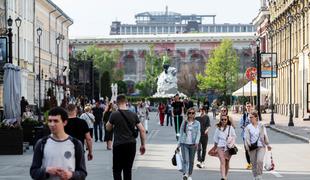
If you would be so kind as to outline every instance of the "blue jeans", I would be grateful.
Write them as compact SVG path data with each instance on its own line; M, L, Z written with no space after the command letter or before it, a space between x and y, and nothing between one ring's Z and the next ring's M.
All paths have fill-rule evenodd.
M98 122L95 122L94 125L94 129L95 141L97 141L98 139L98 128L99 130L99 140L101 141L102 141L103 133L102 129L103 123L102 121Z
M181 151L182 155L183 163L182 169L184 174L186 174L191 175L193 171L194 160L196 151L195 145L185 144L181 144Z

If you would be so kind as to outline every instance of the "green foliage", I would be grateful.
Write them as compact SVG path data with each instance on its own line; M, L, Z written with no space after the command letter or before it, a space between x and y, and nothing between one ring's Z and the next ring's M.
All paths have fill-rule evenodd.
M42 125L42 123L38 121L31 118L26 118L26 119L22 121L21 125L24 126L38 126Z
M94 46L90 46L87 48L87 52L86 56L88 56L80 59L85 59L89 58L93 59L94 63L94 66L98 71L101 74L105 72L107 72L109 73L112 80L119 80L123 79L124 71L124 70L117 67L116 66L120 57L120 51L117 49L111 51L107 49L97 48L99 47ZM77 58L78 57L81 55L77 54Z
M227 91L235 89L235 85L237 81L238 77L238 73L239 61L236 51L233 47L232 40L225 40L211 53L211 57L206 65L205 74L198 74L197 77L198 83L198 87L202 90L206 90L213 89L226 95L229 92Z
M127 85L124 81L118 80L120 81L116 81L116 82L118 86L118 94L127 94Z
M141 81L136 84L136 88L140 90L140 93L144 96L149 96L153 95L156 91L157 87L157 79L159 75L163 70L163 63L168 64L170 64L170 60L166 53L158 55L157 56L154 50L154 46L150 46L150 50L146 53L145 58L145 64L146 62L145 69L145 75L146 77L144 81Z

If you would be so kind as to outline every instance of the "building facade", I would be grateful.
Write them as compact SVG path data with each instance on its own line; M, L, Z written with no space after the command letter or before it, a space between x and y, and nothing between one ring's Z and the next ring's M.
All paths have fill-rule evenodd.
M254 26L251 24L231 24L227 23L221 24L215 24L215 15L194 15L196 14L188 15L183 15L179 13L170 12L167 7L165 12L146 12L140 13L135 15L136 20L136 24L123 24L119 21L114 21L111 26L110 35L131 35L154 34L170 34L195 33L223 33L254 32Z
M138 35L113 35L105 37L91 38L84 38L70 39L70 48L74 51L82 51L91 45L95 45L101 48L105 48L110 50L117 49L121 52L121 57L118 62L123 66L125 71L124 80L127 84L129 89L133 87L138 82L145 79L145 62L144 58L145 52L149 51L151 44L153 47L156 54L166 53L171 61L171 66L176 67L178 71L177 75L178 79L178 87L188 88L192 82L196 80L195 75L198 73L202 73L205 69L205 65L208 60L211 51L219 45L222 40L227 39L231 39L235 48L240 58L241 64L249 67L251 63L251 52L249 44L255 40L253 33L214 33L210 34L204 33L189 33L187 34L182 34ZM242 66L239 71L242 72ZM197 88L193 90L197 92Z
M309 96L310 91L309 52L309 15L310 11L309 10L310 4L309 0L272 0L267 3L267 1L263 0L262 5L268 12L265 17L265 25L259 24L265 27L265 31L267 36L268 46L268 51L277 53L277 59L278 77L274 81L275 86L274 91L274 97L275 109L279 114L290 115L290 104L291 106L291 111L294 117L304 118L308 118L310 111Z
M74 21L67 15L55 4L50 0L34 0L20 1L2 0L0 3L0 31L2 32L2 36L6 37L7 20L10 16L13 20L12 30L13 32L13 64L18 65L18 51L20 55L19 61L22 74L21 81L21 86L22 88L21 95L25 97L30 104L38 104L39 90L39 72L41 72L41 103L43 106L44 99L48 88L52 87L52 84L56 84L57 74L62 77L67 75L67 71L63 70L67 69L69 57L68 52L69 47L68 28ZM19 38L17 34L18 29L14 21L18 18L21 18L21 24L19 28ZM55 41L60 34L62 38L59 44L59 54L57 50L58 46ZM56 97L60 100L64 93L63 87L58 89L62 89ZM40 37L40 50L39 47L39 37L37 31L38 27L42 29L42 34ZM59 73L56 73L57 69L57 57L59 57ZM61 81L57 84L64 86L64 82ZM39 61L41 61L41 70L39 70ZM39 53L40 52L41 57L39 60Z

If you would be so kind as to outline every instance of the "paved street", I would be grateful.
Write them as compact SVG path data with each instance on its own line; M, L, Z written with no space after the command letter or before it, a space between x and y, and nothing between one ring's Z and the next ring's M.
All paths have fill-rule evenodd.
M153 180L176 180L181 179L181 173L176 170L171 164L171 158L176 144L174 130L171 126L158 126L156 113L152 113L150 123L150 133L148 134L147 153L143 156L137 155L133 173L134 180L140 180L144 179ZM301 141L268 129L269 134L273 149L273 154L275 161L276 171L270 172L265 172L264 179L273 180L271 179L296 180L309 180L310 174L310 166L309 162L310 156L310 145ZM24 155L16 156L0 156L0 180L21 180L30 179L29 174L29 168L32 156L32 151L30 148ZM89 174L87 179L94 180L108 180L112 179L112 168L111 163L112 155L111 151L106 150L105 144L99 143L95 143L94 148L94 160L87 163L87 169ZM244 169L245 165L244 151L242 146L241 140L239 136L237 141L239 148L239 153L231 159L231 170L229 176L229 180L251 180L251 172ZM213 180L220 179L219 172L219 162L217 158L207 156L207 164L205 169L194 169L193 178L198 180L202 179ZM211 148L213 141L210 137L208 148ZM213 136L214 128L210 132L211 137ZM240 129L237 129L237 134L240 134ZM211 119L212 125L216 122Z

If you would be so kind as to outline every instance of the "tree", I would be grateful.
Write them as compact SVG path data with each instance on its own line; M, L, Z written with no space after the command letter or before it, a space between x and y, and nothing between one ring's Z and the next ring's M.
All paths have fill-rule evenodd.
M221 93L225 96L230 89L230 93L234 89L238 78L239 62L236 51L233 47L232 40L224 40L220 45L220 46L215 49L211 52L211 57L206 65L205 74L198 74L197 77L198 83L198 87L202 90L206 90L213 89Z
M163 62L168 63L170 62L169 58L166 53L157 55L154 50L154 46L150 46L150 50L146 53L144 60L145 58L145 76L146 76L145 80L141 81L136 84L136 88L140 90L142 95L146 96L150 96L154 94L156 92L157 88L157 79L160 74L163 70Z

